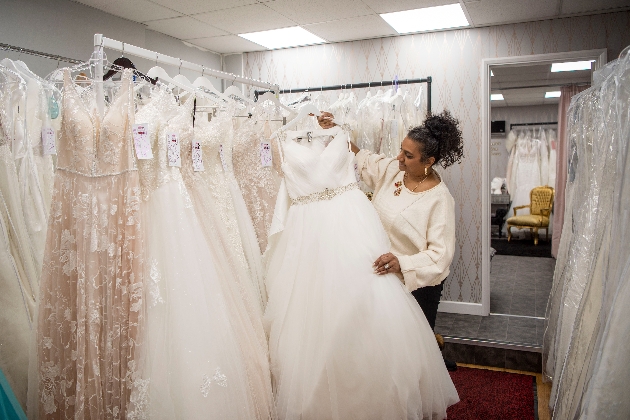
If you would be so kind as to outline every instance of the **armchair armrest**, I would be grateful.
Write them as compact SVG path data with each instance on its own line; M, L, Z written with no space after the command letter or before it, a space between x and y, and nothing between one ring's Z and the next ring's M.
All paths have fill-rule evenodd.
M525 208L530 208L530 205L524 205L520 206L517 206L513 208L514 216L518 215L517 214L517 210Z
M545 217L549 217L551 212L551 208L541 208L540 211L541 211L541 215Z

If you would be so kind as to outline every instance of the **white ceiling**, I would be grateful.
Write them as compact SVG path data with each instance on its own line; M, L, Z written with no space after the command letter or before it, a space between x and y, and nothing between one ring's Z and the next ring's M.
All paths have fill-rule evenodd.
M75 1L123 18L145 24L148 28L177 38L218 53L237 53L267 49L237 36L241 33L262 31L299 25L329 42L337 42L398 35L378 14L456 3L458 0L75 0ZM509 23L540 20L577 15L603 13L618 10L630 10L630 0L459 0L472 27L489 26Z
M585 84L590 83L592 76L590 70L551 73L551 63L545 64L518 66L494 66L490 68L495 76L491 76L491 94L502 93L504 101L491 101L491 107L522 106L555 104L559 103L559 98L544 98L546 92L560 90L560 86L575 84Z

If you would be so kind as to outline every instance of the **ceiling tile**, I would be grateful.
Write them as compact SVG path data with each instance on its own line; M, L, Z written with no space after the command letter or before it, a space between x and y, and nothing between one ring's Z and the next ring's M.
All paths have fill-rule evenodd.
M573 0L569 1L563 1L561 11L562 14L573 14L597 11L601 11L605 12L606 10L624 8L630 8L630 0Z
M464 3L473 25L477 26L484 25L492 25L512 22L531 21L550 18L557 16L558 0L479 0L481 1Z
M386 13L410 10L444 5L458 3L458 0L390 0L386 1L380 0L363 0L363 3L367 4L375 13Z
M124 0L79 0L75 2L96 8L110 14L137 22L143 22L153 20L170 18L180 16L181 13L146 0L136 0L132 1Z
M266 6L262 4L254 4L245 6L232 8L209 13L194 15L195 18L231 33L234 34L247 33L296 26L294 22Z
M303 28L314 34L331 42L355 40L397 35L397 32L381 18L375 15L368 15L359 17L329 22L307 25Z
M190 17L185 16L169 19L159 20L148 22L146 23L149 29L169 35L182 40L210 37L212 36L225 35L225 31L213 27L207 24L194 19Z
M191 43L218 53L236 53L267 50L266 48L240 37L236 35L227 35L225 36L221 36L197 39L190 41Z
M241 6L258 3L256 0L151 0L153 2L185 14L195 14Z
M342 1L336 0L320 0L316 1L308 0L275 0L264 4L299 24L305 24L325 22L353 17L369 15L374 13L366 4L359 0L346 0Z

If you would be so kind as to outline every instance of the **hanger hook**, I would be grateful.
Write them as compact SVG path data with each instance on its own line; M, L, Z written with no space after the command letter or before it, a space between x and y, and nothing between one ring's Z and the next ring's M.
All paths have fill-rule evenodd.
M126 43L122 42L122 50L121 57L124 57L125 48L125 44Z
M178 74L181 74L182 61L180 58L180 63L179 67Z
M205 68L206 67L202 65L202 76L200 77L204 77Z
M232 86L233 86L235 81L237 77L237 75L234 75L234 79L232 81Z

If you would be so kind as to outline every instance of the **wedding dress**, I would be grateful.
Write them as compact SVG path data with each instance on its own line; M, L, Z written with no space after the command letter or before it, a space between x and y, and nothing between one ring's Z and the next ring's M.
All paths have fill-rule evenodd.
M225 298L221 282L229 279L220 277L215 258L204 236L181 175L179 166L192 165L192 161L182 161L179 151L171 151L168 145L174 134L181 146L182 139L193 137L191 110L192 99L175 111L175 116L166 122L175 107L173 95L161 89L149 103L136 114L136 122L148 124L154 159L145 160L140 168L140 175L146 199L142 204L145 221L147 297L146 363L141 375L145 385L132 399L134 409L129 414L128 418L171 419L256 419L255 402L250 394L245 363L236 330L232 325L232 313Z
M145 249L140 203L139 179L133 151L132 128L134 113L132 73L128 70L123 73L121 86L103 117L96 111L95 92L89 87L80 95L71 78L69 70L64 70L63 121L57 144L58 166L55 178L38 307L39 418L126 419L130 395L137 382L139 352L143 345L141 338L145 318L143 300Z
M534 188L541 185L540 180L540 149L539 145L540 141L531 139L531 135L529 132L524 136L519 136L515 146L516 149L511 171L512 183L514 191L511 195L512 203L508 214L513 215L513 208L519 206L530 204L530 191ZM528 214L527 209L522 209L516 214L521 215Z
M228 151L221 146L222 141L228 137L232 129L232 122L229 113L217 115L208 125L196 124L193 136L183 136L181 140L182 162L192 162L192 139L198 140L201 146L204 171L195 171L190 163L182 165L182 176L196 215L200 223L200 229L215 256L216 267L222 280L223 293L227 306L231 311L230 317L245 360L249 389L257 408L255 419L264 420L275 417L275 413L271 385L267 342L263 327L260 300L255 294L254 285L243 249L243 244L228 180L223 169L223 162L228 163L228 156L224 155L222 160L221 150ZM188 101L184 106L188 107L187 112L192 113L192 101ZM253 245L258 248L254 235Z
M338 127L314 135L336 135L326 147L314 145L307 147L288 138L282 142L284 182L278 198L270 242L267 277L269 300L265 316L279 418L283 420L296 419L442 419L446 417L446 408L458 401L457 393L446 370L430 327L415 300L394 274L379 276L373 273L372 263L380 255L389 251L389 241L375 210L357 186L354 170L354 155L348 151L348 135Z

